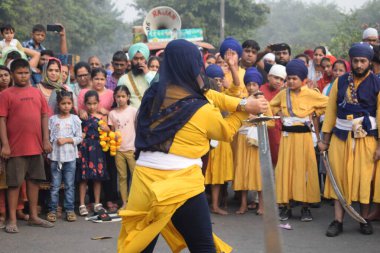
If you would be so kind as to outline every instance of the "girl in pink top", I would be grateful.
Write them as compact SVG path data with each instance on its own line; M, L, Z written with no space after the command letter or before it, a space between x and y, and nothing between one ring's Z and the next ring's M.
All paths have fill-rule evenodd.
M137 109L129 105L130 103L130 92L126 86L122 85L116 87L114 91L115 108L109 113L108 124L113 131L118 131L121 133L122 141L119 149L117 152L115 159L119 181L119 188L123 203L122 209L125 208L128 200L127 177L127 169L129 169L131 177L132 176L135 165L134 153L135 149L134 143L135 139L135 124Z
M105 70L101 68L96 68L91 71L92 86L92 90L94 90L98 93L100 101L98 107L98 113L103 115L107 115L111 109L114 100L113 95L113 91L105 88L107 74ZM89 89L82 89L78 96L78 107L80 116L82 119L86 119L88 115L87 114L85 108L84 100L84 96Z

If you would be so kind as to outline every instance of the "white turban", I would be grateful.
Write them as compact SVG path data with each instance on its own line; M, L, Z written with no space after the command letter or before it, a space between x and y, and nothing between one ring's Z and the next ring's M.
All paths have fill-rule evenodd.
M377 39L378 35L378 31L374 28L368 28L364 30L363 33L362 39L367 39L369 37L376 37Z
M278 76L276 77L280 77L285 80L287 75L285 66L278 64L276 64L272 66L269 72L269 75Z
M272 53L268 53L263 57L264 61L267 60L271 61L275 61L275 55Z

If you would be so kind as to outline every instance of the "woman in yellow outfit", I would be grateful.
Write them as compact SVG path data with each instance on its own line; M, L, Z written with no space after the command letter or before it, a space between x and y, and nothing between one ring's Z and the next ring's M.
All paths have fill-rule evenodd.
M311 130L312 115L319 116L323 114L327 106L328 98L317 91L309 88L305 85L308 71L303 61L296 59L289 62L286 66L288 88L281 91L272 99L270 103L273 114L282 116L282 134L280 142L278 163L275 169L275 174L277 198L277 202L283 205L280 215L280 220L288 220L292 215L289 205L290 200L301 202L304 204L301 210L301 221L312 221L312 216L308 204L320 202L320 194L318 176L318 172Z
M196 46L190 42L183 40L174 40L168 44L165 50L165 58L160 69L160 76L159 81L151 86L144 95L137 120L136 137L137 160L128 203L126 209L119 212L123 220L118 242L118 252L152 252L159 234L163 235L173 252L178 252L187 246L191 252L231 252L231 247L212 235L210 216L204 192L204 179L201 169L201 158L209 149L209 139L230 141L248 114L237 110L247 111L252 114L268 110L268 103L264 98L243 100L229 97L211 90L204 93L203 89L204 83L200 74L203 67L202 57ZM208 101L212 101L221 110L233 112L229 117L223 119L218 109Z
M248 191L257 191L259 201L258 208L256 212L257 216L263 214L263 201L261 192L262 188L262 183L260 161L258 147L257 149L257 127L250 123L243 123L243 126L240 128L235 140L236 147L234 159L235 169L234 180L233 187L234 191L241 191L241 204L239 210L235 212L238 214L245 214L248 210L248 203L247 199ZM246 71L244 78L244 83L248 92L249 96L254 96L258 91L263 82L263 78L259 71L254 67L250 67ZM267 126L274 127L274 121L269 121ZM256 142L256 144L252 143L248 144L249 138L252 138L252 142ZM256 131L256 135L250 136L250 132L253 132ZM272 112L269 110L267 114L268 116L272 116Z
M228 215L227 211L220 208L219 203L219 198L222 185L229 181L233 181L233 174L234 168L232 150L230 142L225 142L221 141L211 140L210 143L211 149L209 153L208 161L207 166L205 173L205 185L211 185L211 212L217 214L224 215ZM224 81L224 73L221 67L215 64L212 64L207 67L205 71L206 76L211 79L210 88L219 92L224 89L223 85ZM224 115L229 112L223 112Z
M362 218L368 219L371 196L371 184L374 180L375 187L373 201L380 204L380 165L378 161L380 157L379 133L380 115L380 95L380 81L370 70L370 64L374 53L371 47L366 43L356 43L349 49L349 55L351 59L352 72L344 74L335 81L330 92L330 98L323 126L324 138L318 145L321 151L327 150L329 145L329 158L332 171L345 199L349 205L353 201L360 202ZM327 178L324 193L324 197L334 199L335 220L327 228L326 236L333 237L339 235L343 230L343 221L344 211L331 185L329 178ZM367 224L360 224L360 232L367 235L373 233L372 225L367 220Z

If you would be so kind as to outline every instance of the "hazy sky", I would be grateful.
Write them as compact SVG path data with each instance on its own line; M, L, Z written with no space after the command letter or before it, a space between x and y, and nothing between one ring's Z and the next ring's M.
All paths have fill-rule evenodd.
M318 3L323 2L327 3L334 2L344 11L349 11L350 9L354 9L360 7L364 3L367 1L363 0L300 0L303 2L313 2ZM124 9L124 13L123 17L126 22L130 22L134 21L137 17L137 14L133 7L129 6L135 1L131 0L112 0L120 10ZM257 0L257 2L263 2L263 0Z

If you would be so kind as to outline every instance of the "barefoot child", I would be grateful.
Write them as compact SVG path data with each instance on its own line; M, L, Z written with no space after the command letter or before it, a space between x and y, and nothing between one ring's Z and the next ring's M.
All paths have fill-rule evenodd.
M93 185L95 202L94 205L94 211L97 213L104 210L102 205L100 202L101 182L109 179L109 178L106 166L106 157L100 145L98 127L103 131L109 132L109 127L105 124L98 125L100 120L107 122L107 117L98 113L99 95L95 90L88 90L83 98L88 116L87 120L82 120L83 140L79 148L80 168L79 174L80 180L79 190L80 194L80 202L79 211L81 216L86 216L88 213L85 203L85 197L88 180L93 180Z
M282 117L283 125L279 151L279 155L275 173L277 199L277 203L283 205L280 216L280 220L288 220L292 214L289 205L290 200L298 201L303 203L303 207L301 213L301 221L311 221L312 217L309 207L309 203L316 203L320 202L320 193L318 179L318 172L310 124L311 118L314 114L318 117L324 113L327 105L328 98L317 91L306 86L308 70L303 61L298 59L290 61L286 66L287 76L287 84L288 88L280 91L278 95L272 99L270 103L273 113Z
M108 120L108 125L111 126L112 131L119 131L121 134L122 141L119 149L116 154L115 160L116 164L118 177L120 194L123 202L121 209L125 209L128 199L128 181L131 181L136 161L134 155L135 149L134 145L135 137L135 124L137 109L128 105L130 105L130 92L126 86L122 85L123 86L117 86L114 91L114 104L116 107L110 112ZM127 178L128 173L127 169L129 169L130 174L130 178Z
M235 213L240 214L245 214L248 210L248 203L247 199L248 191L258 191L259 203L256 214L260 216L263 212L263 204L261 190L262 190L259 154L257 146L248 143L248 132L257 131L257 128L250 123L243 123L243 126L239 130L236 140L236 147L234 159L235 169L234 182L233 187L235 191L241 191L241 204L239 210ZM252 96L258 91L263 82L263 77L255 67L248 68L244 76L244 82L249 95ZM268 125L270 126L274 126L274 122L269 120ZM269 110L268 115L272 115ZM249 116L254 118L254 115ZM257 133L255 139L257 140Z
M59 190L63 179L64 183L64 195L65 193L64 207L66 214L66 220L70 222L76 221L76 216L74 211L75 189L75 181L76 159L78 155L77 145L82 142L82 135L81 122L78 116L72 114L74 101L73 100L73 93L63 90L57 92L57 106L60 114L53 115L49 120L50 140L53 147L53 152L47 156L51 162L50 166L52 179L50 193L49 213L47 215L47 219L51 222L55 222L57 218L57 210L59 198Z
M41 92L30 86L30 66L27 60L21 59L16 59L11 64L11 70L12 76L15 86L8 88L0 94L0 134L2 146L1 156L7 160L6 172L8 191L9 220L6 226L5 231L9 233L16 233L19 231L17 226L16 213L20 187L26 177L27 181L27 187L30 209L30 214L29 225L49 228L55 225L38 217L37 209L39 186L35 180L45 180L45 176L42 152L51 153L51 146L49 141L48 124L48 117L47 119L48 107L46 101Z
M230 143L226 142L212 140L211 143L212 148L209 153L209 157L207 166L205 174L205 185L211 185L211 212L217 214L223 215L227 215L229 213L219 207L221 187L227 182L233 180L233 159L231 145ZM221 67L215 64L211 64L206 69L206 73L207 77L211 78L212 89L219 91L223 90L224 77L224 73Z

